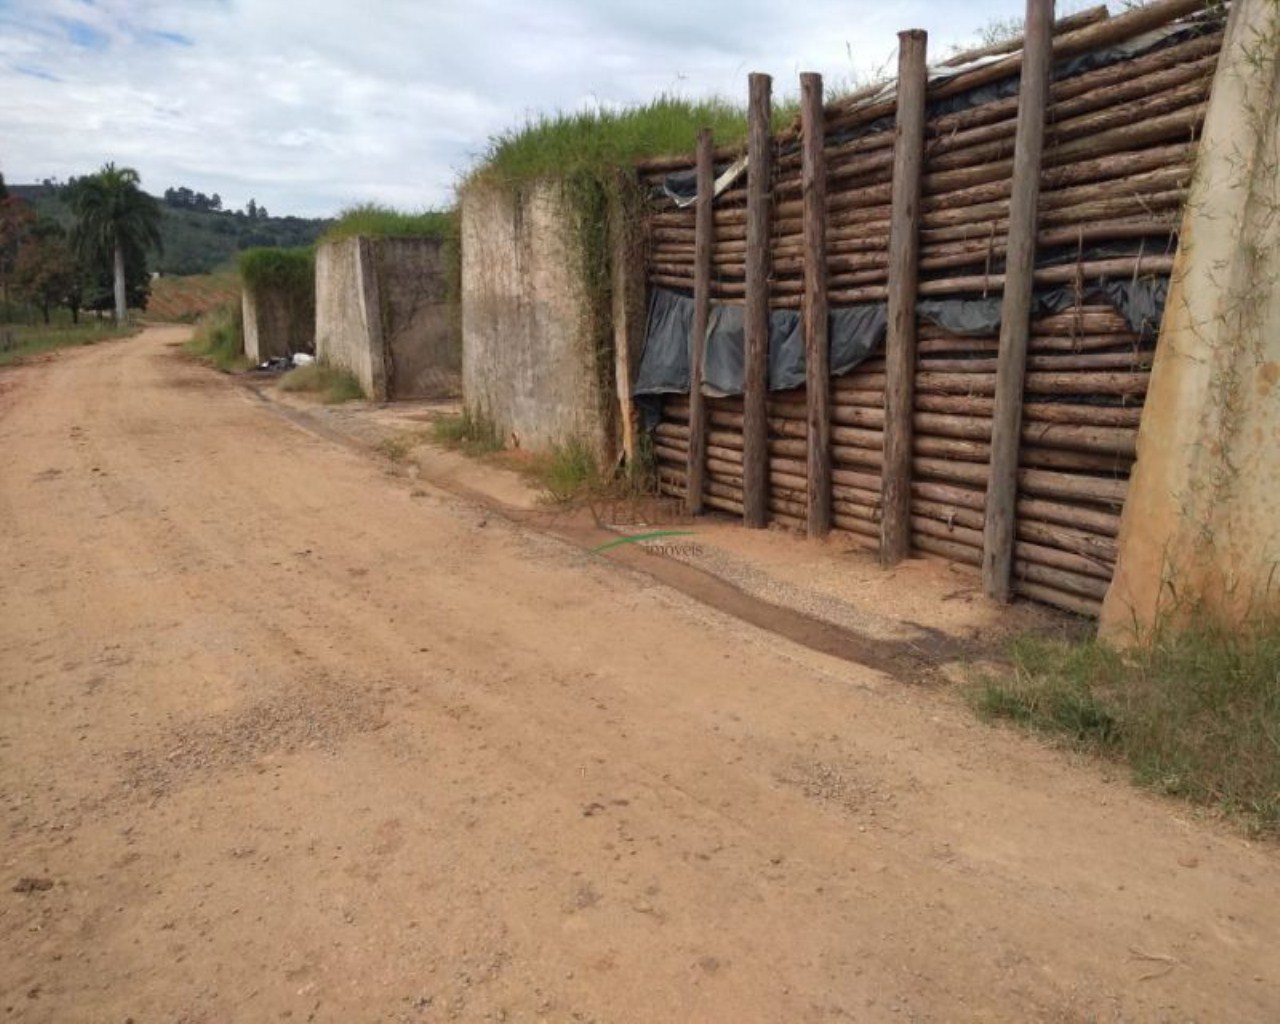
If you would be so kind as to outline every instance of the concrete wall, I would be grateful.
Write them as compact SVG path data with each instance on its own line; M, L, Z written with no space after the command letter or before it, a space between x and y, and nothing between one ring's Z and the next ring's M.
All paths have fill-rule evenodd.
M374 244L386 346L390 361L387 372L391 398L455 397L461 394L461 351L457 311L448 299L444 246L439 239L381 239Z
M1274 0L1238 0L1231 11L1226 40L1213 87L1197 169L1182 226L1180 244L1138 441L1138 457L1122 519L1118 568L1103 608L1102 632L1115 639L1148 628L1166 611L1177 620L1195 603L1203 613L1234 621L1264 610L1280 611L1280 11Z
M316 256L316 353L319 360L350 370L373 400L456 395L460 389L460 357L454 313L447 299L441 243L435 239L385 239L353 238L321 244Z
M242 290L242 302L245 354L250 361L256 364L271 358L290 355L295 352L313 352L314 311L311 304L299 304L288 295L269 288L253 288L246 284Z
M494 420L507 442L537 452L574 438L587 442L602 463L612 462L615 451L612 351L598 352L591 312L578 269L580 264L568 243L571 212L557 182L546 182L517 193L491 186L473 185L464 192L461 202L463 267L462 274L463 389L466 406Z
M357 379L368 396L378 401L388 398L379 309L371 248L368 238L347 238L322 244L316 252L316 354L319 361L349 370ZM372 279L374 296L367 296L366 285Z

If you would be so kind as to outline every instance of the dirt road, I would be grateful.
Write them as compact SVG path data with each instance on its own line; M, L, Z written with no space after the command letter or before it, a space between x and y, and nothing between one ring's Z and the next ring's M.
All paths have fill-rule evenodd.
M1259 847L1021 736L975 723L956 699L793 644L701 606L641 575L390 474L385 464L298 428L233 384L177 355L178 329L156 330L0 375L0 755L4 840L0 881L0 1012L4 1020L61 1022L443 1021L1272 1021L1280 1017L1280 857Z

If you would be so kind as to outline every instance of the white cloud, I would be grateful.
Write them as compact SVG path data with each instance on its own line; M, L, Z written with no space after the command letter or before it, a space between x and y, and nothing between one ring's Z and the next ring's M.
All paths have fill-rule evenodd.
M781 94L794 93L798 72L813 69L846 83L890 62L900 28L929 29L934 52L942 52L994 19L1018 16L1022 0L988 0L980 10L940 0L898 2L814 0L800 6L753 0L698 2L547 0L536 4L511 0L378 1L316 0L304 7L278 0L0 0L0 169L13 183L85 173L110 160L136 167L152 193L177 184L220 195L229 206L242 206L251 196L274 212L327 216L352 201L375 200L413 209L448 202L456 178L492 136L536 111L644 101L658 94L745 96L747 71L770 71Z

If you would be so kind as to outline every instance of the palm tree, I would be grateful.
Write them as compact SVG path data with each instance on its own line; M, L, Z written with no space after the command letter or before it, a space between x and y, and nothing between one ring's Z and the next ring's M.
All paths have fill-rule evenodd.
M159 226L162 214L159 205L154 198L141 191L139 174L133 168L119 168L108 162L95 174L78 179L70 189L70 204L77 219L72 238L77 249L88 261L99 262L111 258L114 275L115 319L122 324L127 316L125 272L125 251L143 251L161 246Z

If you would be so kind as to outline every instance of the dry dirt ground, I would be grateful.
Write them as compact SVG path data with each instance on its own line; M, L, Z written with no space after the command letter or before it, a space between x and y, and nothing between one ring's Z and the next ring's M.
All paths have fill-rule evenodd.
M976 723L955 696L777 636L696 601L644 574L396 472L385 462L297 425L241 387L180 357L181 329L161 329L0 374L0 1018L22 1022L511 1021L1273 1021L1280 1018L1280 857L1032 739Z

